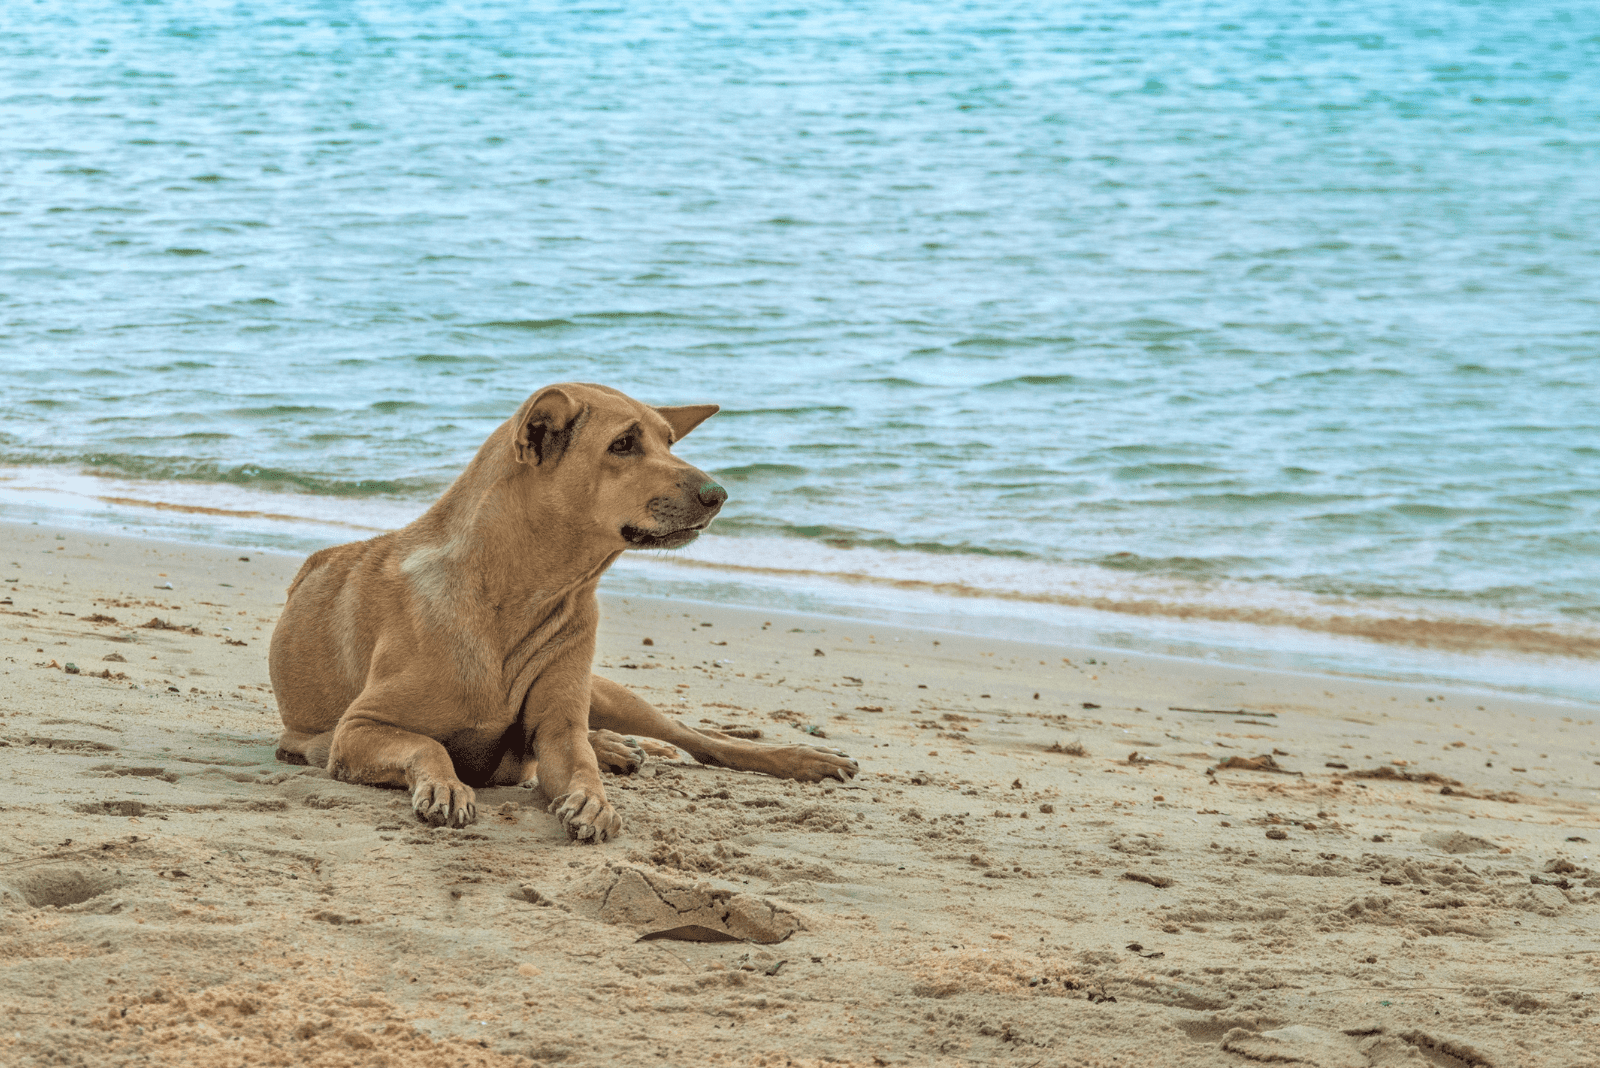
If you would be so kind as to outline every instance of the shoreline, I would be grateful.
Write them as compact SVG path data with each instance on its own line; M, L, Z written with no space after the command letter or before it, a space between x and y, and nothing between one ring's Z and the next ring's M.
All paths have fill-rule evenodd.
M1600 645L1600 632L1580 626L1562 635L1524 617L1442 618L1372 615L1357 604L1321 603L1311 619L1306 598L1281 592L1253 606L1191 589L1174 602L1151 601L1150 584L1114 573L1091 576L1096 587L1071 595L1043 595L900 575L892 559L882 575L858 569L873 550L831 550L805 541L793 547L833 570L755 565L728 556L755 551L736 537L710 537L672 555L624 554L602 587L620 593L667 595L875 620L888 624L941 627L960 632L1045 637L1065 644L1314 674L1564 700L1586 708L1600 703L1600 660L1581 654ZM75 475L81 484L20 490L0 477L0 524L39 525L184 545L224 546L302 557L317 548L383 533L384 527L351 521L334 498L294 498L296 506L313 505L316 515L272 511L266 495L232 486L173 485L194 500L156 501L127 495L151 489ZM370 518L402 526L425 506L420 502L383 502ZM1493 646L1494 635L1520 643L1520 649Z
M608 607L642 606L658 615L671 614L672 606L691 609L688 614L723 614L744 620L775 616L806 624L805 632L831 627L845 633L867 635L884 630L934 644L983 642L1013 658L1057 657L1064 651L1072 662L1115 660L1161 678L1179 673L1195 681L1248 678L1277 691L1336 684L1364 698L1386 698L1394 694L1414 694L1426 705L1428 695L1450 692L1481 713L1492 705L1508 713L1553 716L1600 715L1600 702L1582 702L1557 696L1465 686L1438 679L1369 677L1301 669L1288 663L1242 663L1201 656L1156 652L1093 641L1096 633L1089 629L1027 634L1034 621L1009 621L1011 625L959 627L960 619L910 611L897 618L840 611L852 606L824 602L805 608L714 599L715 589L698 582L683 582L675 593L601 581L602 635ZM134 556L203 561L208 573L242 560L240 548L92 531L63 534L46 526L0 520L0 541L37 538L47 554L58 544L104 546L119 560ZM269 548L248 550L248 562L281 580L275 592L270 585L243 586L250 594L271 597L280 608L284 591L304 559L304 554ZM3 606L14 616L31 606L22 590L34 595L35 611L46 612L45 602L62 600L49 583L62 581L48 568L45 583L27 581L26 567L7 567L19 581L6 582L0 596L15 603ZM197 590L152 584L151 591L175 601L196 598ZM1150 693L1131 691L1124 695L1131 702L1155 703Z
M626 826L603 847L569 844L535 790L480 790L480 821L459 832L417 824L403 795L274 761L278 724L264 652L297 557L0 524L13 604L0 607L0 777L22 821L0 851L0 1059L30 1067L72 1050L105 1064L178 1056L199 1068L248 1063L323 1063L371 1049L404 1066L457 1059L493 1068L630 1063L667 1047L674 1062L869 1066L886 1059L941 1066L1035 1062L1237 1064L1236 1057L1377 1066L1440 1053L1492 1068L1582 1065L1600 962L1596 718L1564 703L1272 671L679 599L606 593L595 668L693 725L759 732L778 745L822 738L861 760L856 781L802 785L656 757L634 778L605 777ZM755 943L636 942L642 933L675 924L647 888L699 901L741 901Z

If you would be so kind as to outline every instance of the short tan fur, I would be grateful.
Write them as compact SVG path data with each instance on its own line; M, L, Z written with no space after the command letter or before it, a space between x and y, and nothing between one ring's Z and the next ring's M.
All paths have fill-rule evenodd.
M716 405L649 407L607 386L568 383L540 389L485 441L465 470L426 513L399 531L313 553L293 581L269 653L272 682L284 724L278 759L324 766L339 780L408 788L419 817L460 827L477 818L473 786L537 781L571 836L600 842L618 833L622 820L606 798L599 765L627 773L644 761L642 748L623 735L656 738L685 749L699 761L807 781L854 776L857 763L836 750L801 745L768 746L689 728L616 683L592 674L598 616L596 589L603 572L628 548L675 548L695 539L728 497L708 475L671 454L671 446L718 410Z

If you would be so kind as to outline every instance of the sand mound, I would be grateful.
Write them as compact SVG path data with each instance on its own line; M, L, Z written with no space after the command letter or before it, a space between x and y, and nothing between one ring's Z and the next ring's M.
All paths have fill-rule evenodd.
M1423 844L1448 854L1461 854L1479 852L1497 852L1499 847L1482 838L1451 830L1451 831L1429 832L1422 834L1420 839Z
M781 904L700 881L694 883L660 871L619 864L601 870L574 885L564 897L574 912L607 922L652 931L688 925L703 926L754 942L768 944L782 941L801 928L800 918Z

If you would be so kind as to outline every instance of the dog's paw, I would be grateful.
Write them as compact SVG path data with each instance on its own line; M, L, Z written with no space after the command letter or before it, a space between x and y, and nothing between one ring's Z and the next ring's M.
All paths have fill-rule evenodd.
M457 781L441 781L425 775L419 779L413 792L412 803L417 816L435 826L463 827L476 821L475 793L471 788Z
M682 759L682 755L678 749L672 745L647 738L631 739L649 756L663 759L674 760Z
M837 749L799 745L781 747L780 757L784 765L783 770L777 773L781 776L802 782L817 782L831 777L845 783L859 774L859 762Z
M578 841L594 843L603 842L619 833L622 825L620 817L602 794L591 795L581 787L554 799L546 810L555 813L570 837Z
M604 770L619 774L630 775L638 771L646 761L646 752L636 739L624 736L608 730L594 730L589 732L589 740L599 765Z

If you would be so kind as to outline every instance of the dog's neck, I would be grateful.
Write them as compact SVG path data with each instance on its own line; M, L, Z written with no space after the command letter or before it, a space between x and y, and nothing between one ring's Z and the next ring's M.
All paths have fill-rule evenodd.
M499 471L473 470L487 466L480 455L430 509L400 533L407 543L402 566L418 590L431 598L442 597L471 614L480 609L507 621L524 615L545 616L554 603L592 593L604 572L620 555L622 551L595 547L593 536L567 517L558 496L529 492L517 483L533 473L517 468Z

